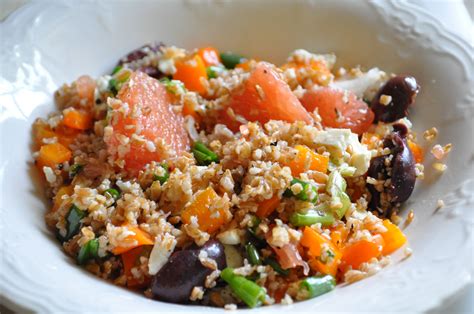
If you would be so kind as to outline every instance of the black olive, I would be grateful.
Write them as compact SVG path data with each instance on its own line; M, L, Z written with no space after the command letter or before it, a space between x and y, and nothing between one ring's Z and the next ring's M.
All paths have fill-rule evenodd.
M367 174L370 177L379 180L383 180L387 179L385 163L386 156L378 156L380 157L375 157L371 159L369 168ZM369 209L376 210L381 207L381 202L380 195L381 193L372 185L368 183L367 187L371 195L371 198L369 204Z
M399 119L406 117L408 114L409 107L413 104L419 91L419 86L415 78L411 76L395 76L386 82L384 86L380 88L380 89L372 101L371 108L375 115L375 122L379 121L386 122L393 122ZM392 97L390 103L385 105L380 102L380 96L385 95Z
M122 65L130 63L141 59L147 56L149 50L153 51L154 52L158 52L164 45L164 44L160 42L158 43L147 44L139 48L132 51L120 60L119 59L118 65Z
M391 197L391 203L401 203L407 200L413 191L416 179L415 163L413 155L406 142L399 134L393 134L393 142L395 143L396 151L393 155L391 174L391 183L389 187L388 192Z
M118 66L122 66L130 69L136 71L140 71L145 73L154 78L159 79L165 76L158 68L159 67L149 65L145 66L139 66L133 63L134 62L142 59L147 56L149 51L158 52L165 45L161 42L159 43L147 44L131 52L124 57L118 62Z
M368 189L371 195L371 199L369 205L370 209L379 211L384 216L389 218L394 208L399 206L399 204L407 200L413 191L416 179L415 163L413 155L406 142L405 138L407 131L406 126L397 124L393 126L395 132L386 138L383 145L391 150L389 155L376 157L371 160L368 172L368 176L379 180L385 180L390 179L390 185L384 188L385 198L383 203L382 201L381 192L376 189L373 185L368 184Z
M212 270L203 266L199 258L200 251L205 251L208 257L216 261L219 270L226 267L226 262L223 244L215 240L210 240L201 247L194 246L188 249L174 252L168 261L153 278L151 285L151 291L155 299L167 302L178 303L188 303L191 292L194 286L199 286L203 287L205 279L212 271Z
M149 66L143 66L138 68L137 67L137 71L143 72L150 76L151 77L158 79L159 79L165 76L157 67Z

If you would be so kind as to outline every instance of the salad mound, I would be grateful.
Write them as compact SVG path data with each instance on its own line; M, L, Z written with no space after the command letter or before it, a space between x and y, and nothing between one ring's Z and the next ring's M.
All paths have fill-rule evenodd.
M390 255L405 245L407 240L399 225L401 205L410 197L417 179L423 176L423 149L407 116L419 90L416 79L408 75L388 74L379 69L335 68L336 56L316 54L300 49L293 51L281 66L208 47L189 51L160 43L145 45L122 58L112 72L95 79L83 75L71 84L62 86L55 94L57 110L49 116L34 123L35 163L43 177L52 205L45 215L47 225L55 232L65 251L90 272L115 284L141 291L148 297L165 302L208 305L232 309L306 300L331 291L340 283L350 283L372 275L390 263ZM435 153L444 158L451 147L436 145Z

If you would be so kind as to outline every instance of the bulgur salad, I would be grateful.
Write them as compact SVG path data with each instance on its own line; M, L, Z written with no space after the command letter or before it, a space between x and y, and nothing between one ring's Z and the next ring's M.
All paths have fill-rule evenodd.
M419 90L416 79L408 75L388 74L379 69L335 68L336 56L315 54L302 49L294 50L282 66L207 47L189 51L160 43L145 45L122 58L112 72L96 79L83 75L71 84L62 86L55 94L57 110L44 119L37 119L33 126L35 164L44 178L48 198L53 202L45 217L46 222L62 244L64 251L90 272L115 284L143 292L147 297L166 302L208 305L232 309L306 300L331 291L339 283L350 283L372 275L390 263L390 254L404 246L407 240L399 225L399 206L410 197L417 179L423 177L423 150L407 117ZM435 167L442 172L446 167L441 161L452 147L435 145L431 151L439 161ZM435 128L425 131L425 142L434 141L437 132ZM411 211L405 224L414 218Z

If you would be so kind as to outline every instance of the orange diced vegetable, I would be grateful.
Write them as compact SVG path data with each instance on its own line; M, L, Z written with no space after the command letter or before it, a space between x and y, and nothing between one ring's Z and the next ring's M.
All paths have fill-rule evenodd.
M395 251L405 244L407 240L406 237L400 229L387 219L383 221L383 225L387 228L387 231L381 234L385 242L382 253L385 255L389 254Z
M368 149L375 149L377 148L377 144L380 140L382 138L378 135L373 133L366 132L364 133L363 133L361 141L362 144L367 145Z
M331 233L330 233L333 244L340 249L344 247L349 231L345 226L346 225L339 225L337 226L331 230Z
M132 268L136 267L140 265L140 257L143 256L145 246L141 246L130 250L120 255L122 259L124 269L124 273L127 279L127 287L132 288L139 288L147 286L150 280L150 277L145 277L143 281L141 282L133 276L132 272Z
M64 116L63 121L64 125L73 129L80 130L86 130L92 127L92 124L93 120L91 115L85 111L81 110L77 110L72 108L69 108L64 110L63 115Z
M115 247L112 251L115 255L118 255L128 251L134 248L145 245L153 245L154 241L148 233L142 230L135 226L128 225L124 225L128 230L133 232L135 234L127 236L123 241L128 245L123 246L119 246Z
M37 146L41 146L44 144L43 139L53 138L57 136L54 131L51 130L51 128L48 123L45 122L41 120L37 120L34 124L33 127L33 131L34 135L35 143Z
M206 66L216 66L220 64L221 63L219 53L217 49L213 47L203 47L205 48L200 48L197 53L201 58Z
M313 170L325 173L327 172L329 161L329 157L316 153L307 147L302 145L296 145L295 148L297 150L297 154L295 158L288 165L291 169L293 176L297 176L302 173L308 170Z
M280 202L280 198L276 195L271 198L263 201L259 204L256 214L259 218L264 218L269 216L278 206Z
M185 100L183 104L182 114L185 116L189 115L193 117L195 122L200 123L202 119L201 120L201 116L196 112L193 102L187 101Z
M244 70L245 71L250 71L251 69L251 67L250 67L253 62L258 62L258 60L252 59L246 59L244 62L237 64L235 68L239 68Z
M338 248L328 239L309 227L305 227L301 241L302 246L307 248L310 259L308 262L311 268L315 271L325 274L329 274L335 277L342 255L342 254ZM326 247L328 251L323 252L324 247Z
M61 205L63 200L62 199L63 196L66 195L72 195L74 191L74 187L71 185L66 185L68 186L63 186L59 188L53 200L53 206L51 210L53 212L57 210Z
M219 197L212 187L208 187L208 188L196 194L194 199L184 210L182 214L182 219L185 224L190 224L193 216L197 218L198 225L200 230L210 233L212 233L219 229L227 220L227 212L222 208L214 208L214 202L218 201Z
M59 164L63 163L70 160L72 156L71 151L60 143L55 143L51 144L44 145L40 148L38 157L37 158L37 165L41 171L45 166L49 167L54 168Z
M175 74L173 75L173 79L182 81L187 89L202 94L206 91L206 87L202 81L207 79L207 74L205 65L203 60L199 55L195 55L190 58L186 58L182 60L178 60L175 64L176 70Z
M414 157L416 163L422 163L424 159L424 152L422 148L416 143L410 140L408 140L408 145Z
M377 258L382 254L383 244L383 238L377 235L378 236L374 236L374 241L361 240L350 245L345 247L343 250L343 253L341 266L346 269L350 266L354 269L358 269L362 263L369 262L373 258Z
M34 124L33 128L35 143L37 146L41 146L45 144L42 140L56 137L58 142L67 147L73 142L76 137L80 132L80 131L71 128L66 126L61 122L54 130L50 127L48 123L42 121L38 121Z

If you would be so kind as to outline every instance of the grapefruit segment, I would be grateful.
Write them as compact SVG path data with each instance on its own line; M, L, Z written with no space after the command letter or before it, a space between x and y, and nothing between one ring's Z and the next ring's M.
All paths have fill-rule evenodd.
M182 116L173 111L171 99L164 86L155 79L142 72L134 72L127 83L118 92L117 97L122 103L122 107L113 109L110 124L113 129L113 135L105 137L109 152L119 158L123 158L124 168L132 174L135 174L151 161L159 161L163 159L164 153L154 145L155 139L161 139L179 155L189 149L189 140L184 125Z
M374 119L374 114L364 101L358 99L354 93L347 91L326 87L321 87L307 91L300 101L309 112L313 112L317 108L318 112L321 117L323 126L335 128L349 128L351 131L360 135L368 130Z
M311 123L312 119L285 82L280 78L279 74L275 71L273 66L265 62L260 62L252 72L249 77L243 84L243 86L233 91L230 98L228 105L220 112L219 117L220 122L225 124L234 131L238 130L242 120L236 119L236 116L242 116L245 120L254 122L257 121L263 124L271 120L280 120L289 122L302 121L307 123Z

